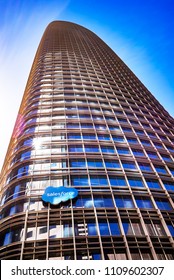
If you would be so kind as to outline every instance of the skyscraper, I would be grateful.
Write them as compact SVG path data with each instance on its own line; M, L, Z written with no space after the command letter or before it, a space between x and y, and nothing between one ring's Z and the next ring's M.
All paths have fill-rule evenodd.
M48 25L37 51L26 87L1 174L1 236L0 259L55 259L59 260L126 259L174 259L174 120L117 55L98 37L92 32L81 26L70 22L54 21ZM57 202L50 201L55 198Z

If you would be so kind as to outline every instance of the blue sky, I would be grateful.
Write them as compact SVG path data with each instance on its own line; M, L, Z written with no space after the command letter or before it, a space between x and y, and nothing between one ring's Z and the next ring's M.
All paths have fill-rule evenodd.
M159 101L172 116L174 116L174 38L173 34L174 26L174 1L172 0L109 0L106 1L102 0L39 0L0 0L0 95L1 99L0 106L0 169L3 162L24 90L35 53L42 35L48 23L54 20L65 20L77 23L86 27L93 31L111 47L130 68Z

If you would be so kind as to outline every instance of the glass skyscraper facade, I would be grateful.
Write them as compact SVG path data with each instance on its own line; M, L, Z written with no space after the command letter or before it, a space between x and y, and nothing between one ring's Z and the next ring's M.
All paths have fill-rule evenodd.
M174 120L117 55L98 37L92 32L83 27L73 23L56 21L49 24L42 38L35 57L24 94L1 174L1 218L0 259L9 259L91 260L99 259L103 260L132 259L174 259ZM47 186L74 188L78 189L78 196L65 202L55 205L43 201L42 196Z

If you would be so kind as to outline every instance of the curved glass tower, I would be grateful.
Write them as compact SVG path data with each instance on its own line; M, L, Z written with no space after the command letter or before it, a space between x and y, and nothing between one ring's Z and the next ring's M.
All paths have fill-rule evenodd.
M1 220L0 259L28 259L87 260L104 259L108 260L125 259L174 259L174 124L174 120L116 54L98 37L92 32L83 27L73 23L56 21L49 24L43 36L37 51L26 87L13 133L4 163L1 176ZM42 200L42 196L48 186L71 188L78 190L78 197L53 205Z

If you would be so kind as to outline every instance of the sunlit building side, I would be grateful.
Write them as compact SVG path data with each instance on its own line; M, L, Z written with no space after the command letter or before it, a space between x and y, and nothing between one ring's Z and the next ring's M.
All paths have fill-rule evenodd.
M1 177L1 222L0 259L97 260L158 259L174 259L174 120L117 55L94 33L77 24L60 21L54 21L48 25L39 45L28 80L2 170ZM42 195L48 186L57 187L74 188L78 190L78 197L54 205L42 201Z

